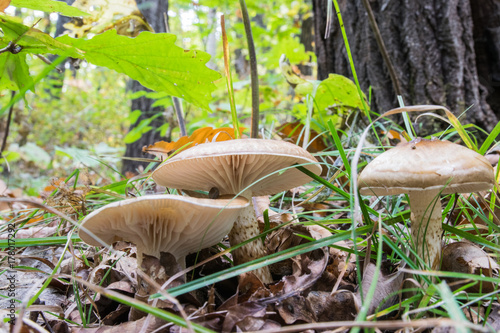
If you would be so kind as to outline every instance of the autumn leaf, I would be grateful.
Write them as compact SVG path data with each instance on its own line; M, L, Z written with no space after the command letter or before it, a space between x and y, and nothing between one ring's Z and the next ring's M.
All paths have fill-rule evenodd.
M0 0L0 11L3 12L4 12L5 9L9 6L10 2L10 0Z
M176 141L170 142L161 141L157 142L152 145L143 147L143 152L155 155L163 159L180 148L187 149L199 144L210 142L225 141L235 139L234 129L229 127L214 129L211 127L204 127L194 131L190 136L183 136ZM244 127L240 127L240 132L244 130Z
M282 138L291 140L292 143L297 144L301 146L303 145L303 139L304 135L302 133L304 128L303 124L297 121L292 123L285 123L280 127L278 131L278 135ZM309 137L311 140L306 148L309 152L314 153L323 151L327 149L327 147L323 141L322 137L315 131L311 129Z

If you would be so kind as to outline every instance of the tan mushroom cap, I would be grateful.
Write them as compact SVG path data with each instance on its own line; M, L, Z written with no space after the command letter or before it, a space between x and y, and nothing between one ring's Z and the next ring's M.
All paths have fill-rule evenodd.
M109 245L120 240L132 242L137 246L138 252L158 257L161 252L168 252L172 254L178 259L203 248L217 244L231 230L234 221L242 209L250 204L245 198L211 200L171 195L150 195L111 203L91 213L82 221L81 226L92 232ZM85 243L97 246L102 245L81 228L78 235Z
M250 187L253 196L267 195L276 193L302 185L310 181L309 177L295 168L290 168L283 172L275 172L297 164L306 164L305 168L317 175L321 174L321 168L315 158L303 148L287 142L275 140L253 139L240 139L202 144L186 150L173 157L155 170L152 176L156 183L168 187L192 190L203 190L208 191L215 186L221 194L236 194L258 180L258 182Z
M374 195L381 196L408 193L412 191L434 190L444 188L442 194L459 193L467 193L491 189L494 184L494 175L492 166L485 157L467 148L448 141L430 140L419 138L410 142L401 144L381 154L365 167L359 177L359 190L362 195Z

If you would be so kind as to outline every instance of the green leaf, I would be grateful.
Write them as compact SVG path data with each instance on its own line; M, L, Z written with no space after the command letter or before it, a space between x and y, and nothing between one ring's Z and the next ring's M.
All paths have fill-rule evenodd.
M20 90L30 84L33 84L33 81L29 74L29 70L26 61L26 54L13 54L9 52L5 52L0 55L0 90L6 89L15 90Z
M78 16L89 16L90 14L84 12L75 7L70 6L65 3L60 1L46 0L11 0L10 5L20 8L25 8L47 12L57 12L62 15L67 16L73 17Z
M329 107L337 107L342 106L361 109L363 107L362 102L358 95L356 86L351 80L341 75L335 74L329 74L328 78L322 81L318 87L315 98L318 106L321 111Z
M67 36L56 38L60 42L74 46L85 52L85 59L93 64L110 68L127 75L133 79L137 80L143 85L153 90L166 92L171 95L179 97L196 106L209 109L208 104L211 100L211 93L216 87L212 82L220 78L219 73L205 66L211 56L204 52L192 50L185 50L175 45L176 36L171 34L143 32L135 38L131 38L118 35L115 30L110 30L89 40L74 39Z
M363 109L363 104L359 96L356 85L349 79L341 75L335 74L330 74L329 77L321 82L318 87L315 96L315 103L320 115L322 116L325 123L331 120L334 124L336 128L343 128L343 123L348 116L348 113L355 109Z
M17 20L20 20L14 17L10 17L4 14L0 14L0 28L4 31L4 36L0 40L0 45L6 46L10 41L16 41L16 44L22 47L21 53L33 53L37 54L50 53L78 58L82 58L83 56L80 51L73 47L60 42L53 38L49 35L37 29L26 26Z

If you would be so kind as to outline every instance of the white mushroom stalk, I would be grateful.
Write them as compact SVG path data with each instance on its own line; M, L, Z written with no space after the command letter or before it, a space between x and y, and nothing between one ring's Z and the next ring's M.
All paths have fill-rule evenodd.
M378 196L408 193L410 201L412 238L416 253L423 261L428 268L435 269L439 268L441 252L441 241L442 227L441 206L439 194L467 193L491 189L495 181L492 166L483 156L471 150L448 141L432 140L418 138L410 142L401 144L381 154L365 167L359 177L359 190L362 195L374 195Z
M221 195L235 195L244 190L243 196L251 201L252 196L270 195L302 185L312 180L295 168L289 168L295 164L305 164L304 167L315 174L321 174L321 167L317 164L317 160L303 148L283 141L254 139L240 139L202 144L186 150L171 158L154 171L152 176L156 183L163 186L191 190L201 190L208 191L215 187ZM258 224L252 203L240 213L229 236L231 247L260 234ZM266 255L266 251L261 241L258 239L233 251L234 260L237 265L260 258ZM272 283L272 277L267 266L252 271L265 283Z
M150 195L125 200L109 204L91 213L82 221L78 236L88 244L96 246L102 245L86 231L90 231L106 243L110 245L117 241L127 241L135 244L137 248L138 267L141 266L143 254L149 255L159 258L161 252L169 252L175 257L181 266L185 268L185 255L216 244L231 230L235 219L242 208L249 206L249 201L241 197L229 200L223 199L215 200L169 195Z

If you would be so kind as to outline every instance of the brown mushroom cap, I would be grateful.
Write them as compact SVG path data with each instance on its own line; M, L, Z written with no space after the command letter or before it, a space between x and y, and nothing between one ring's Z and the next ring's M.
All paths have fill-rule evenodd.
M231 230L234 221L242 209L250 204L245 198L225 199L212 200L170 195L150 195L111 203L91 213L82 221L79 236L84 242L91 245L100 246L101 244L88 234L85 230L89 230L108 244L122 240L135 243L139 252L158 257L161 252L170 252L178 259L204 248L218 243Z
M483 156L465 147L446 141L421 139L417 139L410 142L401 144L381 154L364 168L359 177L359 190L362 195L375 195L379 196L392 195L417 191L440 189L444 187L443 194L458 193L467 193L491 189L494 184L494 175L492 166Z
M310 178L295 168L290 168L283 172L275 172L297 164L312 163L304 166L310 171L318 175L321 173L321 168L315 158L303 148L287 142L275 140L251 139L234 140L202 144L186 150L173 157L156 169L152 176L156 183L173 188L208 191L215 186L221 194L236 194L253 184L250 189L254 196L274 194L309 182Z

